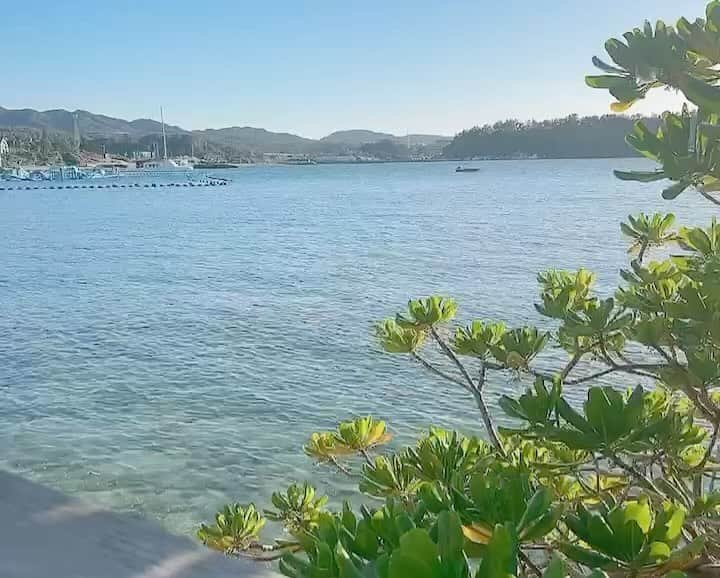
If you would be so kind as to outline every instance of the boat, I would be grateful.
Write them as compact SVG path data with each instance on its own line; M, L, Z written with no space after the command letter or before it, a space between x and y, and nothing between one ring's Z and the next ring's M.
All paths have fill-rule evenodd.
M162 128L163 150L163 157L158 159L139 160L135 161L135 168L129 168L121 171L123 175L132 176L153 176L180 175L192 172L194 168L192 164L187 160L175 159L169 159L167 155L167 140L162 106L160 112Z
M459 173L470 172L477 172L481 169L477 168L471 167L464 167L460 165L455 170L455 172Z
M2 173L2 179L10 181L28 181L32 180L30 172L22 168L18 163L17 168L10 169L6 170Z
M184 174L192 171L195 169L189 162L178 160L164 158L160 159L153 159L141 161L136 161L136 167L123 170L121 173L127 175L131 173L135 175L144 175L149 176L169 174Z

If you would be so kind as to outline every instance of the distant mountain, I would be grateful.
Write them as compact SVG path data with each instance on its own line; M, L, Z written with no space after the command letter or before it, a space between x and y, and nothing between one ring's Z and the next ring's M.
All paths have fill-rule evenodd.
M354 130L344 130L334 132L320 139L320 141L337 144L344 144L349 146L358 147L366 144L375 143L384 140L393 140L397 137L391 134L366 130L356 129Z
M82 136L97 137L119 138L123 137L138 138L152 134L157 134L161 132L161 123L148 119L140 119L129 121L79 110L72 112L62 109L43 111L28 109L11 110L0 107L0 127L15 128L31 128L72 133L74 129L73 116L77 114L79 130ZM167 132L174 134L188 132L176 126L166 125Z
M298 136L290 133L277 133L258 128L248 127L231 127L227 128L201 130L192 132L194 139L204 139L210 142L242 150L272 152L282 152L300 154L307 153L317 145L317 141Z
M600 117L581 117L571 115L565 118L536 121L507 120L459 132L454 138L428 134L394 135L389 133L360 129L336 131L320 139L309 139L294 134L251 127L234 127L189 131L177 126L166 125L168 150L170 155L178 156L193 153L199 156L243 162L262 159L264 153L285 153L299 155L357 156L388 160L427 158L467 159L474 158L590 158L634 155L623 139L639 117L608 115ZM151 119L124 120L86 111L10 109L0 107L0 133L15 132L12 136L17 160L30 160L34 162L75 154L72 138L76 116L83 143L81 151L91 153L105 152L127 156L137 151L162 150L161 123ZM657 117L642 118L653 131L657 125ZM30 133L41 130L47 131L46 138L41 140Z
M319 140L326 142L347 145L353 147L360 147L363 145L377 143L385 140L389 140L396 144L407 144L409 139L411 146L425 146L434 144L439 142L448 143L452 140L452 137L438 135L418 134L412 134L404 136L398 136L393 134L360 129L335 131Z
M398 145L406 146L407 137L367 130L348 130L335 132L319 140L306 138L290 133L268 131L262 128L246 127L233 127L188 131L178 126L166 125L168 136L182 137L186 148L190 149L190 139L199 145L200 150L217 150L259 154L269 152L299 154L318 154L322 153L337 154L360 149L364 145L389 140ZM108 151L130 150L136 143L141 151L151 143L156 143L162 129L159 121L149 119L125 120L82 110L70 111L60 109L44 111L29 109L12 110L0 107L0 128L45 130L73 135L75 115L81 136L85 141L92 141L94 147L101 151L104 145ZM438 146L450 142L451 138L434 135L410 135L411 146ZM171 143L171 148L177 152L178 148Z

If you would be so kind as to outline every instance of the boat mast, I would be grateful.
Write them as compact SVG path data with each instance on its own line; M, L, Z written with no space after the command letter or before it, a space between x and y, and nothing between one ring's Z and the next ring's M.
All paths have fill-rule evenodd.
M160 107L161 122L162 126L163 148L163 159L166 160L167 158L167 143L165 126L164 122L163 109L164 108Z

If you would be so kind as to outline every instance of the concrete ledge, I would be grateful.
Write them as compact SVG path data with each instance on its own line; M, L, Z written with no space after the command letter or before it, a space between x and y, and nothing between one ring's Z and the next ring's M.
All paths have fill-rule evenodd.
M104 510L4 471L0 471L0 577L5 578L269 578L278 576L268 567L242 560L230 560L201 546L190 539L171 535L150 522L127 515Z

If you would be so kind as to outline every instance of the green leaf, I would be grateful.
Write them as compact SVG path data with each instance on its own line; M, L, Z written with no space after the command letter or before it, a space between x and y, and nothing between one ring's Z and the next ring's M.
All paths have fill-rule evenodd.
M689 74L684 74L680 83L680 88L688 99L690 101L703 109L716 113L720 113L720 88L698 79Z
M592 431L590 425L586 419L567 403L563 397L558 400L558 411L561 417L564 419L574 427L584 433L589 433Z
M663 561L669 558L671 554L671 549L666 543L662 542L651 542L649 549L649 556L653 561L658 562Z
M436 560L439 554L438 547L431 539L427 531L419 528L414 528L400 537L400 551L416 558L431 567Z
M540 539L555 529L562 513L561 508L555 508L550 510L539 518L533 523L523 528L521 538L523 542L531 542Z
M357 568L347 553L342 546L338 546L337 555L339 562L340 578L368 578L359 568Z
M433 572L432 567L428 565L420 559L407 555L401 552L395 552L390 558L389 565L388 578L406 578L410 577L417 578L433 578Z
M565 578L568 574L567 569L565 563L561 558L556 555L553 555L548 565L543 573L543 578Z
M389 562L390 558L388 554L381 554L375 562L375 569L377 573L378 578L389 578Z
M649 172L643 171L629 171L613 170L614 174L618 179L626 181L633 181L647 183L665 179L668 178L663 170Z
M310 564L291 554L286 554L279 560L279 569L282 574L291 578L304 578L309 575L311 568Z
M391 353L412 353L418 350L423 344L426 338L426 332L413 327L403 327L392 319L386 319L378 324L375 329L375 333L381 345L386 352Z
M537 490L528 503L521 519L518 524L518 530L522 533L522 529L532 524L548 511L552 503L553 496L551 490L543 487Z
M624 90L636 90L636 82L631 78L626 76L610 75L590 75L585 77L586 84L592 88L609 89L614 88Z
M622 75L627 74L625 70L612 66L606 63L599 58L593 55L592 60L593 65L605 72Z
M489 542L475 578L507 578L517 575L518 544L514 529L509 524L503 525L498 524L494 529L492 537Z
M685 520L685 511L680 507L675 507L665 523L666 532L664 536L665 540L672 541L676 540L680 536Z
M438 548L440 557L445 559L460 558L462 554L464 538L459 517L455 512L444 511L440 513L437 520L438 530Z
M571 544L563 543L559 545L559 550L573 560L589 568L606 568L610 569L616 567L616 563L609 557L599 553Z
M353 544L353 551L366 559L372 560L377 556L379 545L379 540L377 534L373 529L370 520L364 519L358 523Z

